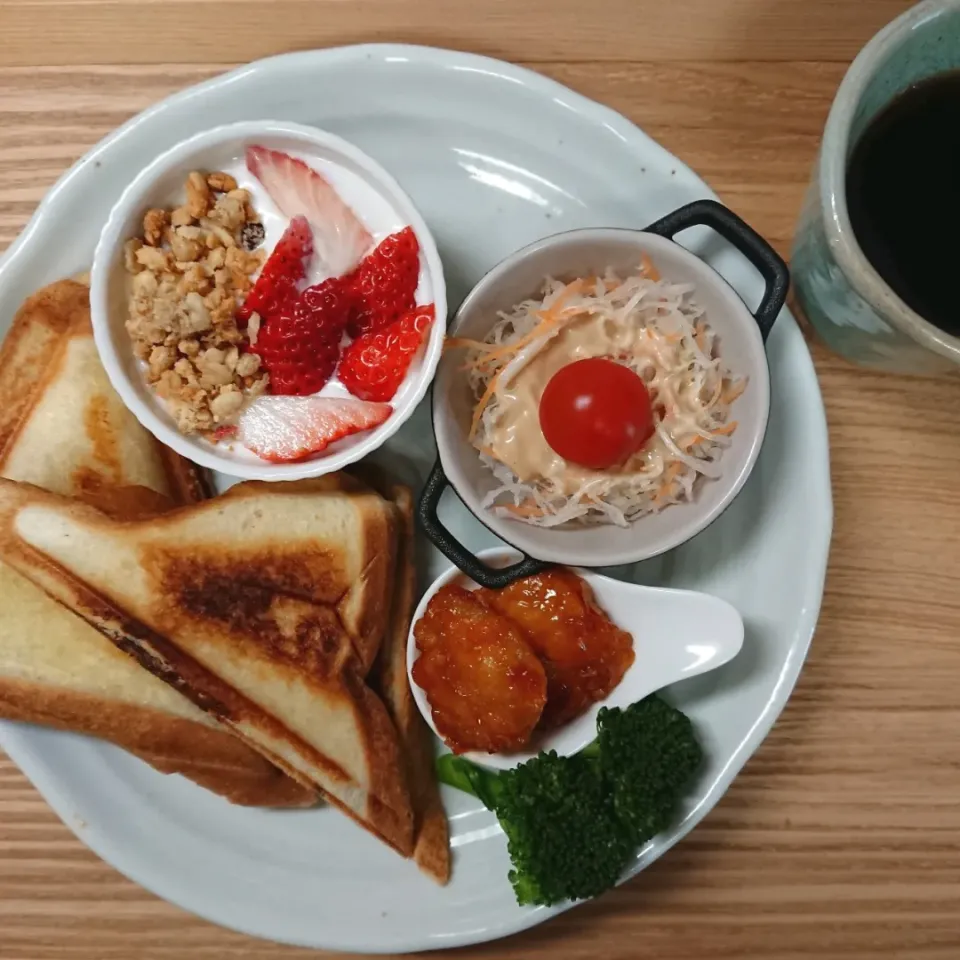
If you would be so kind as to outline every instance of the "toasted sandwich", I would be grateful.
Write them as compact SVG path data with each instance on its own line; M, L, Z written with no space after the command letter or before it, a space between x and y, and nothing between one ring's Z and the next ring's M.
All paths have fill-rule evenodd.
M300 807L316 801L316 792L289 778L166 683L156 678L84 620L49 597L8 565L0 563L0 717L31 722L101 737L131 751L165 773L179 773L239 804ZM193 467L154 440L128 412L110 386L97 355L90 326L87 289L77 282L61 281L32 296L19 311L0 352L0 475L98 505L118 517L148 516L204 497L203 483Z
M413 500L409 488L392 482L377 469L364 465L355 469L358 476L396 505L400 521L397 563L391 615L379 654L369 678L370 684L382 698L397 728L404 756L414 818L414 859L423 872L442 885L450 879L450 852L448 820L442 804L436 775L434 738L418 710L410 686L406 663L407 644L416 598L416 574L414 552L414 517Z
M372 491L324 478L287 484L242 483L221 497L144 519L118 520L96 509L22 483L0 481L0 558L140 660L150 671L176 687L296 780L321 793L406 857L414 853L414 822L400 740L387 708L365 681L388 626L395 568L398 524L396 508Z

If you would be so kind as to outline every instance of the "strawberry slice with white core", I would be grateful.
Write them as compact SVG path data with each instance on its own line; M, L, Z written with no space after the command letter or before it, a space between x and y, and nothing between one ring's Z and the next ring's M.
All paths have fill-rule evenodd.
M264 265L252 289L236 313L238 321L246 323L255 311L263 317L273 312L287 300L295 296L300 282L305 278L313 252L313 242L310 224L305 217L300 216L292 219Z
M326 178L302 161L285 153L260 146L250 146L246 152L246 164L249 171L258 179L282 214L289 218L304 215L311 224L316 255L332 277L341 276L357 265L373 244L372 236L350 207L343 201Z
M357 433L374 428L386 421L392 412L391 404L367 402L351 398L278 396L265 396L257 399L240 417L237 436L240 442L263 459L274 462L290 462L302 460L322 451L335 442Z

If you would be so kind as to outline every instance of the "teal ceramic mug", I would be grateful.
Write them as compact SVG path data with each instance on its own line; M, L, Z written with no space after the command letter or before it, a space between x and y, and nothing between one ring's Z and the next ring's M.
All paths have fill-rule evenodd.
M890 24L861 51L844 78L830 112L796 236L791 265L795 297L802 312L830 348L858 364L900 373L939 374L960 367L960 341L917 314L888 286L864 256L853 233L848 213L845 186L847 164L852 148L872 119L898 95L919 81L944 71L960 70L960 0L925 0Z

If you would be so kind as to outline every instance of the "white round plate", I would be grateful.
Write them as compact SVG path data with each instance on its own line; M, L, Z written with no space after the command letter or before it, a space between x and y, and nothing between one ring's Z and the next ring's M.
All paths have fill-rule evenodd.
M0 265L0 324L6 325L23 298L46 282L87 268L101 227L124 186L154 157L191 133L232 121L267 118L318 125L351 140L382 163L411 195L437 239L454 307L481 275L512 250L555 231L588 226L640 227L686 202L713 194L698 177L622 117L537 74L500 62L449 51L401 46L365 46L295 54L259 62L172 97L136 118L101 143L60 180ZM562 909L518 908L507 880L508 856L496 819L468 797L445 788L455 857L452 883L442 890L336 811L270 812L234 808L183 779L163 776L119 750L91 739L2 723L0 742L69 827L100 856L154 893L215 922L265 938L334 950L388 952L449 947L497 938L541 922ZM622 573L640 582L707 591L732 602L747 624L744 650L729 666L671 688L671 698L694 718L709 758L676 826L640 852L630 872L639 871L679 840L710 810L766 734L792 691L810 642L820 606L832 521L826 424L817 381L804 340L785 310L768 341L772 397L770 427L762 455L744 492L711 527L682 548ZM422 482L435 454L428 413L424 404L378 456L403 480ZM736 252L692 230L683 242L709 259L754 306L760 296L759 278ZM477 550L497 542L450 494L440 512L452 531ZM448 565L423 543L421 581L427 584Z

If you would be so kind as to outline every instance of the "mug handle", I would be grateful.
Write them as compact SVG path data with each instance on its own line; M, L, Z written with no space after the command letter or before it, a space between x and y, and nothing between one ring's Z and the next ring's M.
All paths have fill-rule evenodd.
M673 240L676 234L690 227L701 225L710 227L739 250L757 268L765 283L765 290L759 305L753 315L759 327L761 338L765 342L786 299L790 278L788 267L776 251L752 228L728 208L713 200L698 200L677 209L645 228L645 231Z
M551 565L524 554L523 559L505 568L494 568L481 561L458 541L453 536L440 521L438 515L438 505L449 482L438 457L425 486L418 505L418 519L428 539L465 574L480 585L492 589L504 588L517 579L538 573Z

